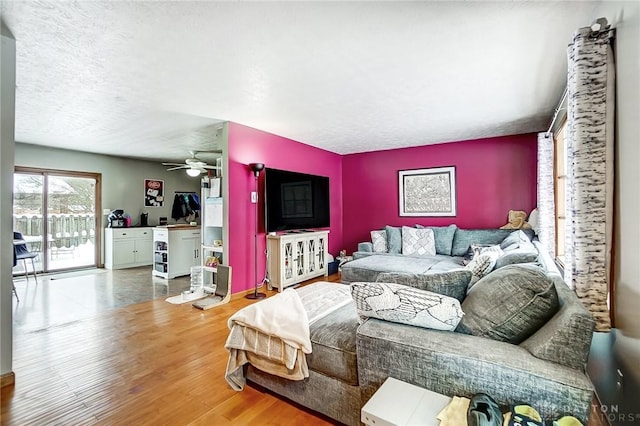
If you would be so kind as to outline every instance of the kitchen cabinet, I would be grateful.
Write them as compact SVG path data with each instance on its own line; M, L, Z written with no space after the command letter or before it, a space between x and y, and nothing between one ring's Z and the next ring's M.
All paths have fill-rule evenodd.
M178 276L189 275L192 266L199 266L201 263L201 232L199 226L179 225L171 225L153 228L153 262L154 266L152 272L153 275L168 279L174 278Z
M105 228L105 267L108 269L120 269L150 265L153 263L153 252L152 227L140 227L138 228Z

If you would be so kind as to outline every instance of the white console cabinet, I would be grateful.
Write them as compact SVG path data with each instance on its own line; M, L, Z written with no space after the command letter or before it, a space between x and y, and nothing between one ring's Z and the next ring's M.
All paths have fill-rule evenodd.
M159 227L153 228L153 275L168 279L174 278L178 276L189 275L191 267L201 265L200 252L201 240L200 227L190 226L169 226L165 227Z
M151 265L153 257L152 230L151 226L141 228L105 228L105 267L108 269L121 269L142 266Z
M281 291L286 287L322 275L327 276L328 272L327 260L328 246L328 231L316 231L312 232L305 232L285 233L273 236L267 235L268 270L271 285Z

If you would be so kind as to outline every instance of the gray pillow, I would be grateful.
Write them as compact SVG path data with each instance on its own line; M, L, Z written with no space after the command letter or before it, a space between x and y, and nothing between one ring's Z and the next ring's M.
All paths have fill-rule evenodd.
M408 286L447 296L452 297L462 302L466 296L467 288L472 276L471 270L455 270L447 272L430 274L415 274L391 272L387 273L380 273L376 280L377 282L388 283L394 283Z
M435 242L436 254L439 254L451 256L452 249L453 243L453 239L457 228L458 227L454 224L444 227L425 226L417 224L415 228L428 228L433 230L435 238Z
M500 244L502 250L516 249L523 246L530 245L533 249L533 245L530 240L528 236L521 230L517 230L508 235Z
M462 333L485 337L514 344L519 344L534 333L548 321L559 309L558 296L553 282L541 268L528 266L514 265L509 265L491 273L480 280L471 288L462 305L464 316L455 330Z
M487 245L493 245L500 244L513 230L491 229L476 229L468 230L458 228L455 232L452 249L452 256L468 256L472 244Z
M520 264L534 262L538 259L538 253L534 246L533 252L527 249L518 249L506 251L505 250L504 254L497 259L495 265L494 270L496 270L511 264Z
M387 253L393 253L400 254L402 250L402 235L401 228L399 227L385 226L387 237Z

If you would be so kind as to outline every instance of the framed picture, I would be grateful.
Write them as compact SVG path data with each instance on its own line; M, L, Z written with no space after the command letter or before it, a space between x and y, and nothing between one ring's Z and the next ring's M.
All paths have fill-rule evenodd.
M456 216L456 193L455 166L446 167L408 170L399 170L399 198L400 216Z
M164 203L164 180L149 179L145 179L144 186L145 184L145 190L144 207L162 207Z

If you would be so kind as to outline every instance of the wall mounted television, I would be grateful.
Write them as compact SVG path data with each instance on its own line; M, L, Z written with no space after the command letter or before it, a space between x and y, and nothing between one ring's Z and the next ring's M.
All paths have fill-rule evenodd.
M267 232L273 232L297 230L304 230L314 228L325 228L330 226L329 177L301 173L270 168L265 169L265 226Z

